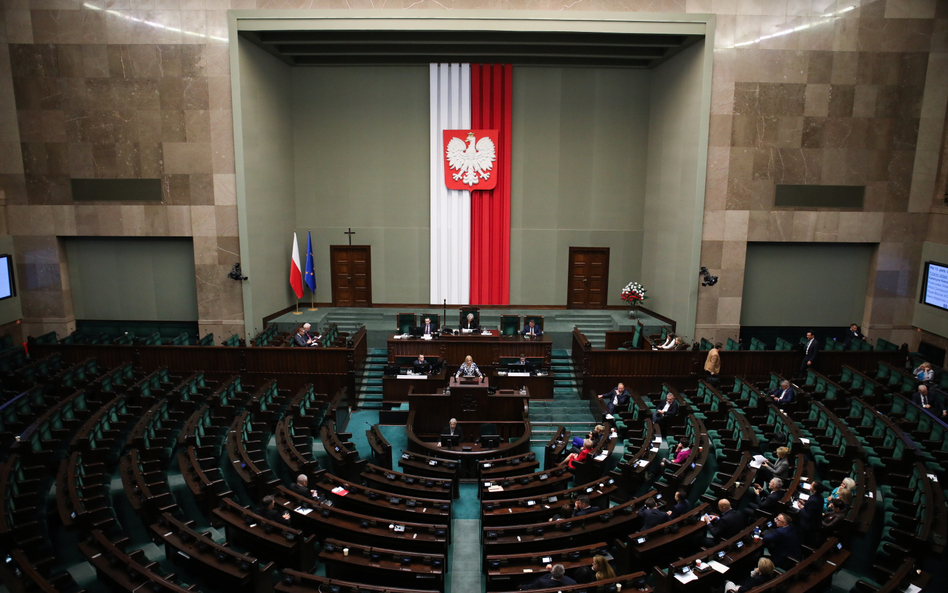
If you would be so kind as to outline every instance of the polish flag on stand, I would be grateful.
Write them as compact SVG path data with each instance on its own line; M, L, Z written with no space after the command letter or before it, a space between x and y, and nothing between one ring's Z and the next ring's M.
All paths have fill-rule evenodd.
M300 263L300 259L297 236L294 231L293 240L293 245L291 255L291 260L289 280L291 286L298 300L303 297L303 283Z

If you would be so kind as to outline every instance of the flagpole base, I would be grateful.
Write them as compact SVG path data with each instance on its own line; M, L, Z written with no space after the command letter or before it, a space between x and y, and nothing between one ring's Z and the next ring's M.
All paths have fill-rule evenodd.
M317 311L320 309L316 308L308 308L307 311Z
M290 314L294 315L301 315L304 313L301 311L295 311Z

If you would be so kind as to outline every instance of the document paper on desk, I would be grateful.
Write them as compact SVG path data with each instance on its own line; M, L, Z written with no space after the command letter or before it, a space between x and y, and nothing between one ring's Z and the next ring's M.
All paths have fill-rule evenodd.
M720 562L712 560L707 564L716 571L720 573L724 573L728 571L729 567L720 563Z
M693 572L689 572L687 573L676 573L675 578L679 581L684 584L699 579Z

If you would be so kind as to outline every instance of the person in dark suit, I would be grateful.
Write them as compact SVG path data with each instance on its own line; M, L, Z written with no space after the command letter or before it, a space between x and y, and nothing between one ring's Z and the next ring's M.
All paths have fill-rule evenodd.
M667 419L676 415L679 410L679 405L673 393L669 392L666 396L665 403L654 411L652 415L652 422L660 425L663 427Z
M807 544L812 546L817 543L822 526L823 506L823 502L822 493L824 489L823 484L817 481L810 482L809 495L806 501L797 501L796 506L799 510L799 524L803 539Z
M756 509L772 513L778 509L780 501L784 494L782 480L776 477L771 479L768 485L769 491L766 493L760 485L754 484L749 493L751 500L748 508L751 512Z
M931 396L928 392L928 387L922 383L912 397L912 402L918 406L929 411L937 417L944 417L948 414L936 397Z
M686 513L691 510L691 505L687 498L687 493L683 490L678 490L675 494L675 500L676 504L667 513L670 519L674 519Z
M308 323L304 323L298 330L294 337L295 346L306 347L316 345L316 339L309 331L311 325Z
M451 418L448 424L443 427L441 434L444 435L458 435L458 442L464 442L464 437L463 432L461 428L458 424L456 418ZM443 446L439 440L438 447Z
M565 575L565 569L562 564L550 565L548 563L547 568L548 572L535 581L522 587L521 590L531 590L538 589L559 588L576 584L575 580Z
M763 541L764 545L770 553L772 560L776 566L786 569L792 567L791 558L798 560L803 558L801 545L797 531L789 515L781 512L775 519L775 527L763 533Z
M623 383L620 382L615 389L605 394L598 395L598 399L605 399L607 402L607 410L610 414L614 413L615 408L626 404L629 400L630 396Z
M413 361L413 371L416 373L427 373L431 371L431 363L425 360L424 354L419 354L417 359Z
M531 319L521 332L522 336L527 336L538 337L543 335L542 329Z
M649 497L645 503L645 508L639 511L638 515L644 519L641 530L646 530L668 521L669 519L668 515L657 508L657 503L654 497Z
M837 530L841 527L845 520L848 513L847 506L843 500L837 498L832 500L829 506L830 512L822 516L822 527L827 534L835 534Z
M780 387L771 392L770 397L778 404L784 404L793 403L795 396L795 391L787 380L785 380L781 383Z
M600 511L601 510L598 506L592 505L588 495L581 495L576 499L575 506L573 513L573 518L581 517L588 514Z
M474 313L468 313L464 322L461 324L460 329L465 330L474 330L479 329L479 321Z
M768 582L774 578L775 572L774 564L769 557L760 557L757 568L752 571L749 577L739 586L729 581L725 587L725 593L744 593Z
M288 511L275 508L275 500L273 496L267 495L261 500L262 506L259 514L263 517L267 519L287 526L291 526L290 515Z
M730 501L726 499L722 499L718 501L719 515L705 515L702 519L707 525L707 529L708 537L703 540L704 547L711 547L719 542L730 538L738 534L745 526L745 521L743 513L731 507Z
M306 474L299 474L296 483L290 485L288 489L304 497L312 499L315 498L316 491L308 489L308 478Z
M854 341L858 341L860 340L865 341L866 337L860 332L857 324L853 323L846 332L844 340L844 345L846 349L851 349L851 346Z
M815 336L812 332L807 332L806 336L807 340L804 350L804 356L798 374L799 377L805 377L807 370L814 367L818 352L818 345Z
M424 322L422 326L422 335L431 335L437 332L437 328L435 324L433 324L430 317L425 317Z

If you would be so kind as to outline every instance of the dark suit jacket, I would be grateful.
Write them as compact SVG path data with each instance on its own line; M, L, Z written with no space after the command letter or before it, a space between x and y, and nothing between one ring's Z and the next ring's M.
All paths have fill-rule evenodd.
M630 396L628 390L624 390L619 394L615 388L609 392L603 395L603 399L607 405L611 405L614 399L618 394L618 405L622 405L626 404L629 400Z
M427 326L423 323L421 325L422 335L433 334L437 333L438 328L436 323L432 322ZM425 331L426 327L430 330L429 331Z
M691 505L687 499L683 501L676 504L672 507L671 512L670 519L674 519L686 513L691 510Z
M457 425L453 433L459 436L459 442L464 442L464 436L463 431L460 425ZM442 429L441 433L442 435L451 434L450 425L446 424Z
M774 575L766 576L758 572L751 576L742 583L736 593L743 593L768 582L772 579Z
M819 349L816 337L805 345L804 356L804 362L811 362L815 361Z
M534 335L539 336L543 335L543 332L539 325L535 325L534 330ZM522 336L528 336L530 329L528 323L521 331Z
M643 517L644 521L641 529L644 530L654 527L670 520L668 515L662 511L657 509L651 509L645 508L638 512L639 516Z
M679 409L679 405L676 399L672 401L668 410L664 415L664 417L669 417L677 415ZM660 405L656 405L656 413L662 410L667 402L663 401Z
M753 496L756 500L753 501L757 506L761 510L773 513L778 510L780 499L784 496L784 491L777 491L767 492L763 491L758 496L755 491L751 491Z
M592 513L597 512L601 510L598 506L592 505L591 506L581 509L574 511L573 516L574 518L583 516Z
M798 535L796 529L792 524L784 527L768 530L763 535L763 542L765 546L770 552L774 564L781 567L786 566L786 561L789 556L798 559L802 559L802 551Z
M717 519L710 522L708 528L710 535L714 538L720 540L728 539L739 533L745 526L744 516L742 512L732 508Z
M307 341L309 338L310 340L312 336L305 332L302 334L298 333L294 335L294 340L296 345L299 346L304 347L308 346Z
M848 513L846 510L838 512L834 512L822 518L822 526L827 530L831 532L836 530L845 520Z
M467 319L463 319L459 327L461 329L479 329L479 319L476 315L469 326Z
M416 372L421 372L422 368L429 371L432 367L431 361L427 360L421 362L416 359L413 362L413 370Z
M802 530L810 532L818 531L821 527L822 520L823 504L822 496L812 495L805 502L803 507L799 513L799 523Z
M854 331L847 329L846 331L846 335L844 339L844 346L849 347L853 341L863 339L864 335L858 330Z
M288 526L292 525L291 524L290 520L283 517L283 515L286 511L284 508L276 508L263 510L259 514L267 519Z
M312 499L313 497L310 489L302 486L296 483L292 483L289 487L290 490L302 496Z
M930 393L926 394L927 403L932 407L928 410L935 415L940 415L943 409L939 400ZM912 396L912 402L921 407L922 405L922 400L921 395L917 390Z
M790 403L794 401L795 395L795 390L791 387L784 392L784 390L780 388L774 390L771 395L777 396L777 403Z
M524 590L541 589L560 587L568 585L575 585L576 581L568 576L564 575L560 581L556 581L552 578L552 574L548 572L532 583L523 587Z

